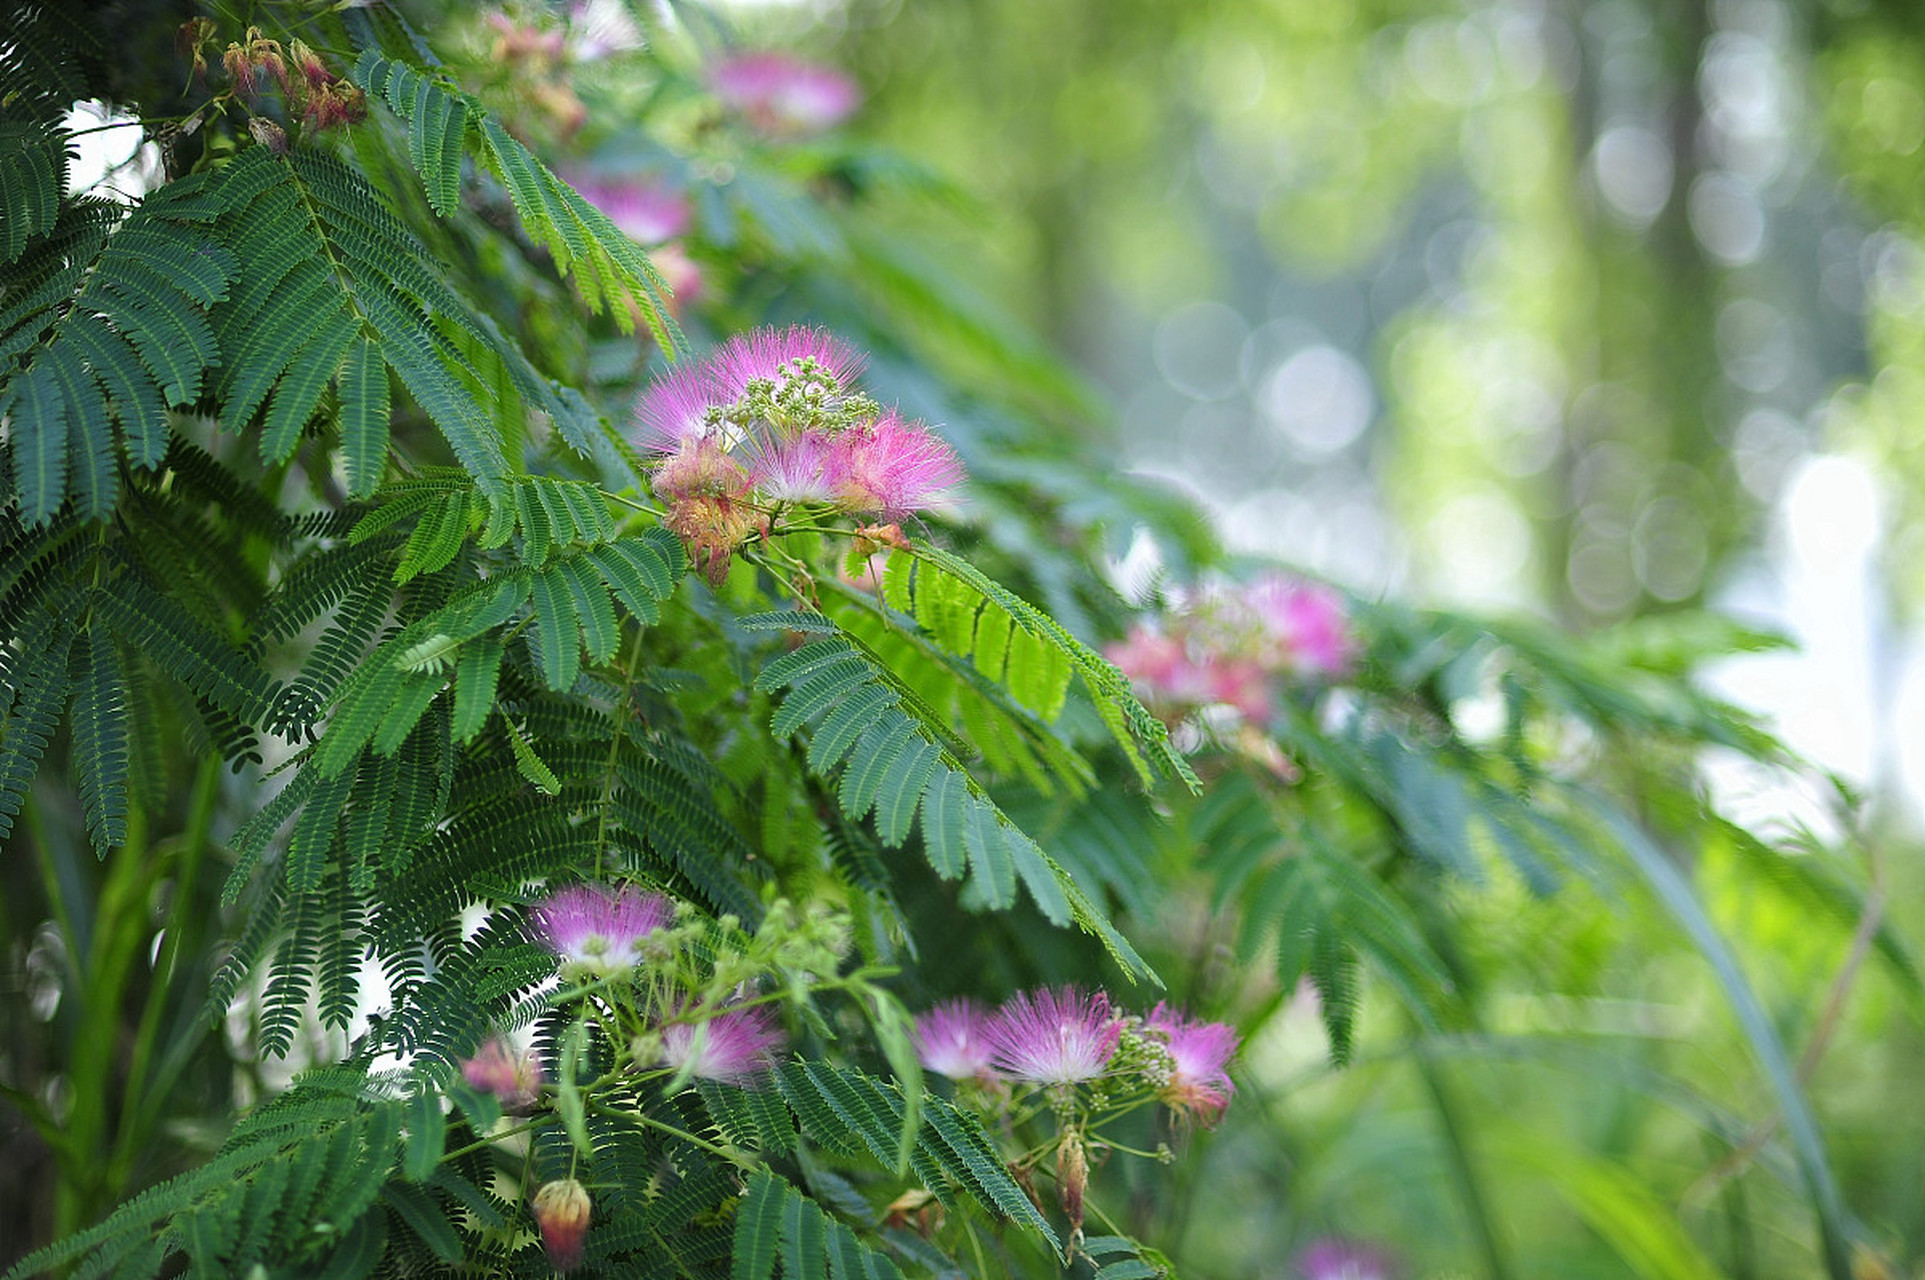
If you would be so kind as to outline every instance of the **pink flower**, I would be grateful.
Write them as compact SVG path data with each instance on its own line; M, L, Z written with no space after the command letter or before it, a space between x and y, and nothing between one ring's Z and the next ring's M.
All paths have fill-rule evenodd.
M548 946L562 958L564 967L576 967L604 976L632 968L647 936L671 922L674 908L667 897L625 886L612 896L597 886L578 884L559 889L534 908L535 924Z
M651 248L648 259L669 289L668 305L673 314L680 315L683 307L699 299L703 292L704 279L700 265L691 258L681 243L670 242Z
M606 179L582 172L572 172L564 175L580 195L610 218L617 228L642 245L658 245L687 231L691 216L687 200L681 193L648 181Z
M1393 1270L1390 1259L1382 1250L1336 1237L1314 1241L1295 1258L1295 1269L1307 1280L1389 1280Z
M970 999L958 999L939 1004L917 1018L915 1037L919 1057L924 1067L954 1080L990 1076L992 1051L987 1035L988 1016L980 1005Z
M1153 700L1183 705L1201 705L1214 700L1220 684L1210 666L1193 661L1184 641L1143 624L1137 624L1124 641L1107 647L1106 656Z
M525 1110L535 1102L544 1079L542 1068L530 1051L516 1053L499 1037L489 1037L473 1057L461 1062L462 1077L473 1088L492 1094L510 1111Z
M818 379L825 381L824 395L846 395L866 361L862 354L826 330L797 325L786 328L763 327L730 338L703 362L714 378L717 394L727 402L738 402L749 392L751 382L769 381L778 397L790 383L812 369Z
M1170 1077L1159 1090L1159 1096L1174 1109L1210 1125L1220 1118L1235 1090L1225 1069L1238 1048L1238 1035L1228 1024L1193 1020L1159 1002L1145 1020L1145 1028L1162 1035L1172 1061Z
M772 1053L785 1039L768 1006L754 1006L717 1013L701 1023L673 1022L661 1027L662 1063L679 1071L686 1067L696 1077L746 1086L772 1067Z
M1249 607L1268 633L1267 656L1279 668L1314 677L1336 676L1349 667L1358 648L1342 597L1326 585L1270 574L1252 585L1245 596Z
M646 453L671 454L689 443L702 440L715 430L710 413L726 408L733 397L723 394L717 387L706 363L681 363L654 382L642 396L635 411L635 444Z
M792 439L776 442L761 449L749 470L755 488L768 498L786 502L832 501L842 492L849 463L848 451L836 442L814 431L806 431Z
M746 498L752 484L748 472L727 453L725 445L717 438L686 440L655 472L653 486L658 495L674 500L696 497L720 497L734 503Z
M891 410L865 429L851 435L848 477L844 487L844 502L851 510L879 512L892 519L942 505L966 477L961 462L949 445L918 424L908 423Z
M1262 668L1253 661L1218 659L1202 669L1210 694L1209 701L1226 704L1237 710L1246 721L1259 724L1269 720L1272 710L1270 681Z
M1044 988L1011 997L987 1023L984 1034L990 1046L992 1064L1017 1078L1041 1084L1065 1084L1094 1079L1103 1073L1120 1040L1121 1025L1113 1015L1107 994L1099 992L1089 996L1073 985L1059 988Z
M719 61L709 68L709 83L719 99L758 130L777 137L817 133L835 126L852 114L860 102L860 91L850 78L833 69L804 62L777 52L739 54Z

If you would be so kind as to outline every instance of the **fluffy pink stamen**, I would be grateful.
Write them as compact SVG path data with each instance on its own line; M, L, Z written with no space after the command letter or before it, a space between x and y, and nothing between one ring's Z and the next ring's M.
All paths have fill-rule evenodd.
M844 500L851 510L878 512L892 519L943 505L966 478L961 462L948 444L918 424L905 421L892 410L864 430L851 434L848 477L844 489Z
M1017 1078L1043 1084L1066 1084L1094 1079L1103 1073L1120 1040L1121 1028L1104 993L1087 994L1075 986L1023 992L1011 997L989 1022L985 1034L990 1044L993 1065Z
M967 998L940 1003L917 1018L915 1036L919 1057L924 1067L954 1080L984 1077L992 1073L992 1049L987 1037L988 1014L980 1005Z

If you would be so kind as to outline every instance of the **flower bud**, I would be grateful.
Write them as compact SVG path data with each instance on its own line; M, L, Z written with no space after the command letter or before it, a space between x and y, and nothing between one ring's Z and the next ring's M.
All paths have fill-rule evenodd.
M584 1239L591 1215L590 1197L580 1182L572 1177L546 1183L537 1192L533 1201L533 1209L550 1263L559 1271L568 1272L580 1264Z
M1084 1195L1088 1180L1087 1149L1080 1133L1073 1131L1065 1135L1059 1150L1057 1174L1060 1203L1068 1219L1073 1237L1081 1232L1084 1215Z

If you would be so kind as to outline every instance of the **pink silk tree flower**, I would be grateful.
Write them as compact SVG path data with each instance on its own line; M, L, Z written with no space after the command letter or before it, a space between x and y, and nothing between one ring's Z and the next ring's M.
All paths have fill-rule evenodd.
M754 488L767 498L784 502L828 502L838 497L844 485L848 459L847 451L835 441L817 432L806 431L790 439L773 441L759 450L749 469Z
M1173 1063L1169 1078L1159 1090L1159 1097L1175 1110L1210 1126L1220 1118L1235 1090L1225 1070L1238 1049L1238 1034L1227 1024L1194 1020L1160 1002L1143 1021L1146 1030L1161 1033Z
M709 70L709 86L720 100L759 131L771 136L797 136L822 132L846 120L860 104L861 94L855 82L841 72L774 52L737 54L714 63Z
M1393 1273L1393 1266L1388 1255L1382 1250L1356 1242L1335 1237L1328 1237L1311 1243L1294 1259L1295 1270L1306 1280L1389 1280Z
M636 408L634 442L642 452L660 455L673 454L692 442L704 440L717 430L711 416L726 408L734 397L723 394L714 382L707 364L689 362L678 365L655 381L640 397Z
M581 196L609 217L618 229L640 244L654 246L683 234L689 226L691 214L687 199L679 192L647 180L625 180L601 177L574 170L563 175Z
M992 1073L992 1049L987 1036L988 1013L976 1002L966 998L939 1003L916 1019L915 1041L920 1061L925 1068L954 1080L989 1077Z
M673 920L674 908L668 897L625 886L612 895L597 886L578 884L558 889L533 909L534 922L545 943L562 959L564 968L573 967L606 977L633 967L647 937Z
M918 424L910 423L891 410L866 428L848 433L849 462L842 501L849 510L876 512L893 519L944 505L966 478L962 464L948 444Z
M1060 1085L1092 1080L1103 1074L1120 1040L1121 1030L1106 993L1087 994L1075 986L1041 989L1012 996L989 1021L984 1034L990 1045L992 1065L1012 1076L1035 1083Z
M1279 668L1318 678L1339 675L1351 665L1358 647L1342 596L1326 585L1271 574L1251 586L1245 599L1267 632L1266 657Z
M771 382L778 397L808 367L814 367L817 378L826 383L825 394L839 396L850 392L867 359L853 347L825 329L796 325L784 328L764 327L731 337L706 359L718 395L727 402L739 402L755 381Z
M661 1027L662 1063L679 1071L686 1067L696 1077L743 1086L750 1085L771 1068L773 1053L786 1039L768 1006L755 1006L721 1012L702 1022L674 1022Z
M1105 652L1108 659L1135 682L1151 700L1182 705L1201 705L1216 699L1219 684L1209 665L1193 661L1184 640L1138 623L1124 641L1110 645Z
M473 1088L494 1095L508 1111L527 1110L537 1099L545 1075L531 1051L514 1052L500 1036L492 1036L479 1047L474 1056L460 1063L464 1081Z

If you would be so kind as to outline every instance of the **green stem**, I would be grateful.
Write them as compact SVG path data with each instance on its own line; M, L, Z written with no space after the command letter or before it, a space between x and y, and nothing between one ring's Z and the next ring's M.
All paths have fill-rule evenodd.
M1473 1163L1466 1141L1465 1129L1457 1102L1437 1068L1426 1054L1420 1052L1413 1055L1418 1072L1433 1100L1445 1141L1446 1152L1457 1179L1465 1211L1484 1255L1489 1280L1509 1280L1513 1274L1504 1253L1481 1186L1480 1176Z

